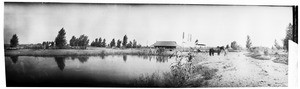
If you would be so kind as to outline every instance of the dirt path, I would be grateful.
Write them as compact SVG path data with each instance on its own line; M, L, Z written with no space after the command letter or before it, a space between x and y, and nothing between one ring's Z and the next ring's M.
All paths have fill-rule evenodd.
M218 69L215 76L210 80L208 82L210 87L258 87L262 86L266 87L271 86L271 87L286 86L288 85L288 75L287 73L288 65L277 63L272 62L272 60L262 60L254 59L250 57L246 57L244 54L247 52L234 52L230 53L226 56L222 55L218 56L209 56L206 54L197 54L196 59L199 63L197 64L213 68Z

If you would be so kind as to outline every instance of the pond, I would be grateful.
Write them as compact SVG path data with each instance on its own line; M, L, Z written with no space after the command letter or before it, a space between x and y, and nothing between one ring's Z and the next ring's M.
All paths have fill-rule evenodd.
M60 87L69 86L83 86L87 87L92 86L118 87L127 86L131 86L130 83L133 80L144 74L151 74L155 72L160 73L169 72L171 63L176 62L174 57L171 58L167 56L144 56L122 55L112 55L108 56L80 56L72 57L68 56L52 57L45 57L23 56L5 56L5 62L7 86L13 86L17 87L19 86L24 87L28 86L32 87L39 86L49 86L47 87L56 86Z

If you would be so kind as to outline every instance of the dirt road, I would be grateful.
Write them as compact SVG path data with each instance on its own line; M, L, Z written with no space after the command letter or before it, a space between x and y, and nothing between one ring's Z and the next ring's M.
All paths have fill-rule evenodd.
M232 52L225 56L223 54L219 56L209 56L206 54L197 54L195 59L199 62L198 65L201 65L206 66L210 68L218 69L215 76L210 80L209 81L208 79L209 87L283 87L288 85L288 65L283 64L279 63L274 63L271 58L271 60L260 60L245 56L246 52Z

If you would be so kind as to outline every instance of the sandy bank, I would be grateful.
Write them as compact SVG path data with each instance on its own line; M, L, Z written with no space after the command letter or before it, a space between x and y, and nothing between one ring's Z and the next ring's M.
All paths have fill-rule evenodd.
M231 52L226 56L222 55L218 56L209 56L205 54L199 54L196 58L199 62L198 64L200 65L219 70L214 77L210 80L209 81L209 87L286 87L288 84L288 75L287 73L288 65L280 63L276 63L271 60L260 60L245 56L246 52Z

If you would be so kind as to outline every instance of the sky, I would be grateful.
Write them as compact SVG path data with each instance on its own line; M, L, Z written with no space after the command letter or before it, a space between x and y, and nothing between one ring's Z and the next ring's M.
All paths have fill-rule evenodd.
M285 36L286 29L289 23L292 23L292 7L286 7L254 6L221 6L199 5L146 5L102 4L67 4L23 3L4 3L4 43L8 45L13 34L18 34L20 44L30 44L41 43L44 41L53 41L62 27L66 30L66 39L68 43L72 36L78 37L83 34L87 35L91 41L99 37L107 39L106 43L109 43L113 38L118 39L123 39L123 35L127 35L129 40L135 39L140 45L151 45L157 41L176 41L178 45L182 45L183 41L187 42L188 33L192 35L192 44L197 38L200 43L206 44L208 46L223 46L229 44L233 41L236 41L240 46L245 47L247 36L249 34L253 46L262 46L269 47L273 46L276 39L279 44L282 45L282 40ZM185 39L183 40L183 31L185 35Z

